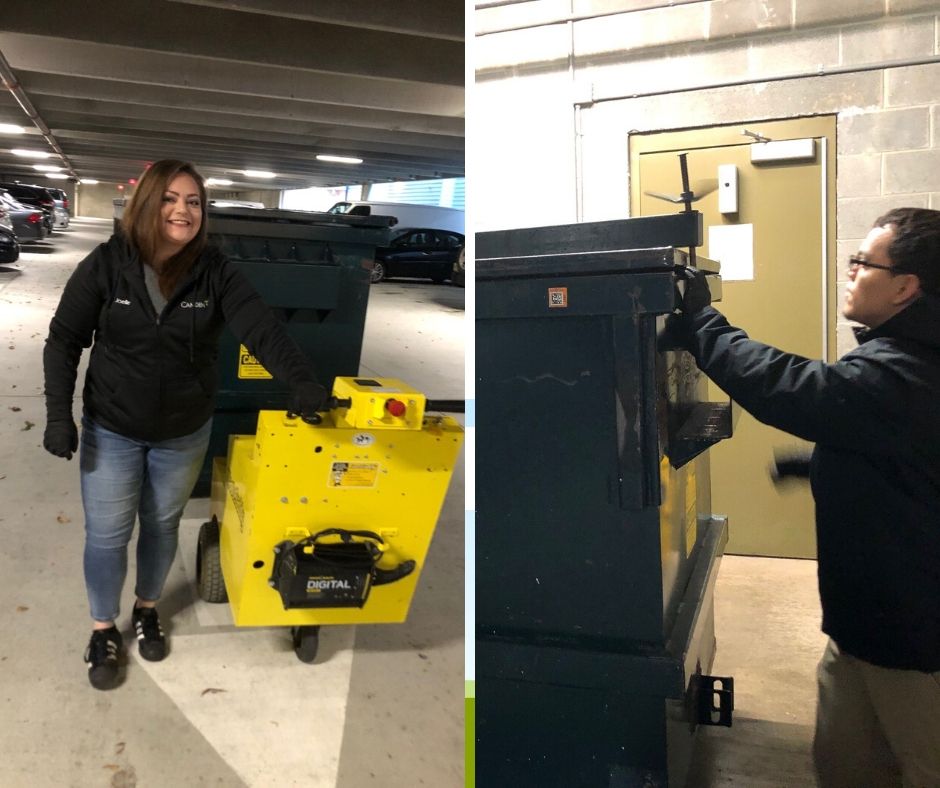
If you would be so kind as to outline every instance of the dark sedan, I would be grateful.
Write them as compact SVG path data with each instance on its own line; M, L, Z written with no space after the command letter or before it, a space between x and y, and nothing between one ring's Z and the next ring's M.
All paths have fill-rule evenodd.
M457 259L464 244L464 236L455 232L422 228L411 228L398 231L388 247L377 248L372 275L372 282L378 282L389 277L398 276L428 278L437 283L442 283L450 277L453 265Z
M54 213L55 203L54 198L46 188L36 185L24 184L16 182L0 182L0 186L4 189L17 201L27 206L32 207L41 211L43 220L50 235L54 227L55 219Z
M4 189L0 189L0 201L6 209L13 223L13 230L21 242L45 239L48 233L41 211L31 206L21 204L17 201Z
M16 235L5 227L0 226L0 264L17 262L19 258L20 250Z

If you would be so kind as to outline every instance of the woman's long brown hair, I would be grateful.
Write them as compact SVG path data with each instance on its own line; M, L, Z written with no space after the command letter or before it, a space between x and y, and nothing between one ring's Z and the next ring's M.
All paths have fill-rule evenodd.
M207 234L207 202L204 180L192 164L181 160L165 159L154 163L142 174L129 204L125 210L121 222L124 234L138 250L143 261L152 265L162 237L163 223L161 212L164 195L171 181L181 173L190 175L198 185L202 221L196 236L182 249L168 259L159 268L153 267L158 275L159 287L164 296L169 298L181 280L190 270L205 246Z

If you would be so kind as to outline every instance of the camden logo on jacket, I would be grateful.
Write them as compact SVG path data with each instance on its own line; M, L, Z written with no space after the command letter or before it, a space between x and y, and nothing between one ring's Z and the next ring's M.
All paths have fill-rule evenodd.
M181 301L179 305L181 309L188 309L192 308L197 309L204 309L209 307L209 300L208 299L201 301Z

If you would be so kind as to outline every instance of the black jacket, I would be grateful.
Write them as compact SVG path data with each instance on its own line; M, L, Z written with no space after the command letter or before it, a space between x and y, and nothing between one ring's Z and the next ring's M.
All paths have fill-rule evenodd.
M219 336L225 324L274 377L292 386L316 378L311 364L246 279L215 247L207 247L158 316L147 291L139 255L121 234L117 234L89 254L77 267L68 281L52 322L44 353L45 390L48 418L71 418L71 405L81 350L93 344L83 392L84 412L97 424L125 436L146 441L164 440L192 433L212 415L218 376L217 365Z
M710 306L687 319L692 332L689 342L700 368L735 400L759 420L815 443L810 474L816 509L819 585L823 614L823 629L845 652L878 666L934 672L940 670L940 375L940 298L924 296L876 329L859 331L860 345L833 364L802 358L752 340Z

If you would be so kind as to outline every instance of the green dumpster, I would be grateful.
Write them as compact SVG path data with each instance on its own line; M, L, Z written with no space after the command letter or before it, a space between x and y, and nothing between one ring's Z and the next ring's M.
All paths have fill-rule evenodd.
M249 279L267 304L279 314L293 339L313 361L321 383L329 389L335 376L358 375L370 280L375 248L387 244L394 217L379 216L347 216L313 212L209 206L209 242L216 244ZM258 410L286 408L289 391L282 382L274 380L227 329L219 342L220 383L207 459L196 487L195 496L208 495L212 457L226 455L229 434L254 433Z

